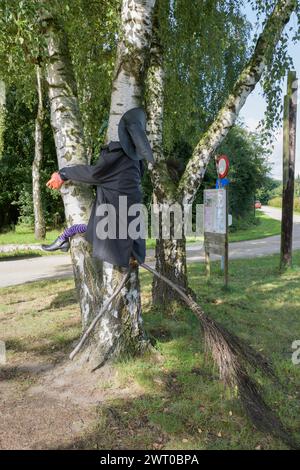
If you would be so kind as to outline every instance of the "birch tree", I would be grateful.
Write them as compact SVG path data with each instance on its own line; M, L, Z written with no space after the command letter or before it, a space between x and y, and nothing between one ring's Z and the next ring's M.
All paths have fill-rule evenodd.
M4 146L3 140L5 125L5 114L6 94L6 88L4 80L0 80L0 158L2 157Z
M188 203L192 202L199 187L203 179L207 165L212 155L215 150L225 137L230 129L236 121L240 111L249 96L261 78L266 66L267 59L273 52L281 36L284 29L297 5L296 0L279 0L266 22L262 32L258 39L252 56L242 71L234 86L232 91L221 108L216 118L195 148L182 177L180 181L177 193L184 203Z
M40 177L43 154L43 132L44 112L43 101L42 78L41 66L37 65L36 66L37 92L38 102L37 114L35 124L35 153L32 165L32 190L34 213L34 219L35 239L45 239L46 231L45 221L43 213L40 182Z
M293 0L279 0L267 19L262 32L258 38L253 53L242 70L233 87L214 120L208 127L196 145L183 173L177 184L169 176L162 148L162 125L156 125L162 121L163 74L161 60L154 47L152 51L152 66L149 70L148 86L149 90L149 101L148 108L150 116L150 122L153 148L156 153L157 162L151 170L152 181L156 200L161 204L172 204L176 202L182 206L192 204L203 179L208 162L235 122L247 98L261 78L266 68L267 61L274 52L285 26L288 22L292 13L296 8L297 2ZM156 266L158 270L184 287L187 287L186 271L185 240L176 240L172 239L165 241L160 238L157 242L156 249ZM167 303L174 298L173 294L167 289L154 283L153 296L155 303Z
M236 77L246 52L245 46L248 27L239 10L239 2L210 2L210 9L201 10L197 2L188 5L184 2L176 2L176 7L174 12L174 1L164 0L159 3L160 7L155 19L151 51L150 65L146 82L148 121L151 142L156 158L156 166L149 166L153 190L153 203L159 207L171 207L174 203L184 214L184 208L176 193L179 180L178 165L173 151L179 152L176 148L181 138L187 147L195 141L195 129L200 131L213 119L216 106L221 103L220 88L221 84L224 95L228 93L230 79ZM162 235L162 221L160 215L159 230L155 249L156 269L177 284L187 289L186 244L185 235L182 231L180 240L175 236L173 219L170 214L170 238L164 239ZM154 277L153 282L152 297L155 304L171 305L172 300L181 300L174 291ZM232 71L231 57L235 66ZM239 41L234 40L238 34Z
M167 12L157 10L153 22L153 31L150 54L150 62L147 74L146 85L149 136L155 160L155 165L149 165L149 169L151 173L151 179L153 187L153 206L158 208L164 204L169 207L175 202L176 185L170 176L168 171L165 154L163 148L163 127L165 72L163 59L164 53L159 34L160 28L160 17ZM156 270L181 287L187 288L187 280L185 240L184 233L182 233L182 238L178 239L174 237L174 226L170 223L171 232L168 239L162 238L162 219L161 214L158 214L159 220L159 231L155 249ZM160 281L156 276L153 280L152 296L154 304L162 304L178 298L176 291L170 290L168 286Z
M40 20L46 40L49 57L46 68L46 79L48 87L51 115L51 122L55 143L59 168L72 164L88 164L84 146L83 129L79 108L75 78L69 54L67 38L64 32L60 29L58 21L45 8L41 14ZM73 237L71 244L71 253L75 282L79 296L83 329L90 322L101 303L101 270L97 262L92 258L90 246L83 236ZM87 223L90 213L93 200L92 188L83 184L75 184L68 182L60 189L65 209L66 220L68 225L79 223Z

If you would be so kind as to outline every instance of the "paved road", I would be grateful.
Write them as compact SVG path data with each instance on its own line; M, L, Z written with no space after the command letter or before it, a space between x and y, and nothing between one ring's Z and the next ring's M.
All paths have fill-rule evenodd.
M23 259L0 262L0 287L15 285L38 280L64 278L72 276L71 260L69 255L58 255ZM230 243L229 248L229 255L230 259L257 257L279 252L280 244L280 235L257 240ZM187 246L187 262L204 261L204 254L201 246L195 243ZM300 249L300 215L294 215L293 249ZM281 221L281 209L267 207L263 206L262 210L270 216ZM149 250L147 254L150 261L153 260L153 250Z

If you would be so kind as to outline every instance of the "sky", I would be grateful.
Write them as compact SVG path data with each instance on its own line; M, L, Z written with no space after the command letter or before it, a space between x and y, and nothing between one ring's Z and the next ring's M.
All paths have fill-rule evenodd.
M240 117L245 123L249 130L254 131L258 123L263 117L266 106L266 102L262 94L262 90L259 83L248 98L240 113ZM296 175L300 174L300 43L295 44L294 45L290 39L288 50L294 62L294 70L296 71L299 82L298 99L297 139L296 140L296 166L295 173ZM282 178L282 148L283 144L282 133L282 126L277 134L274 143L274 149L269 159L269 161L272 167L270 174L273 178L281 180ZM252 25L254 25L256 20L256 16L251 7L249 2L245 1L245 12ZM286 27L287 29L291 26L297 27L297 19L294 13ZM283 96L286 92L286 78L283 84L283 92L282 99L283 101Z

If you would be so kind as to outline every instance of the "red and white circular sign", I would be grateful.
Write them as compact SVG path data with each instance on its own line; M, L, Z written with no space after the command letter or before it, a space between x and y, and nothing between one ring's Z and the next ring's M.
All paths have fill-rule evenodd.
M228 173L229 169L229 160L227 156L225 155L221 155L217 157L217 165L218 177L221 178L221 179L226 177Z

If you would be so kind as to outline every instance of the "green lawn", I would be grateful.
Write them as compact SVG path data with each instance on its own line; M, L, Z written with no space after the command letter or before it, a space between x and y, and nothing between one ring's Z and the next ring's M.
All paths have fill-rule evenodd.
M260 223L258 225L254 225L244 230L239 230L235 232L229 234L229 241L232 242L249 240L258 239L280 234L281 230L281 222L272 218L268 216L262 212L256 211L256 215L259 219Z
M36 240L34 236L34 232L31 230L22 230L21 232L15 231L11 231L4 233L0 233L0 245L11 244L37 244L44 243L44 239L43 241ZM54 241L61 232L62 231L56 230L48 230L46 236L46 243Z
M162 363L149 357L128 360L116 365L123 385L129 387L136 382L144 392L135 398L114 398L114 391L109 402L98 407L98 423L76 442L75 448L130 449L285 449L285 445L273 438L256 431L245 416L238 400L227 392L219 382L217 373L205 359L202 336L197 320L189 310L173 305L167 313L151 305L151 276L141 270L144 320L147 333L162 355ZM292 364L292 342L300 337L300 268L300 252L294 252L295 267L284 274L278 273L279 257L275 256L249 260L235 260L230 263L230 287L228 291L223 291L223 276L219 269L219 263L212 263L212 280L206 281L203 264L188 265L190 286L198 293L199 302L207 313L222 323L272 359L279 377L286 387L284 391L270 382L259 379L264 386L267 400L293 432L299 436L300 403L299 399L300 367ZM22 360L44 360L67 354L71 347L71 342L80 335L79 310L72 280L44 281L19 286L0 289L1 303L0 307L1 339L8 343L8 362L23 364ZM108 394L111 386L108 382L102 385Z

